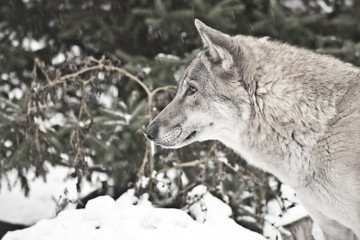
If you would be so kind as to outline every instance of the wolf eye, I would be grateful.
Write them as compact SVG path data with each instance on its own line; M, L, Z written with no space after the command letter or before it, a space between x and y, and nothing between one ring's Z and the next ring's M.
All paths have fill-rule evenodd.
M186 95L190 96L188 95L193 95L196 91L197 93L197 90L194 86L190 85L189 84L188 90L187 88Z

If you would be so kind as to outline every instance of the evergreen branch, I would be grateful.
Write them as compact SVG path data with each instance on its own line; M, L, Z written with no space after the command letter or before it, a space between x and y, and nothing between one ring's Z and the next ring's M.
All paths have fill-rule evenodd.
M4 98L0 96L0 100L1 102L6 104L12 107L18 109L16 110L20 110L20 107L7 99Z
M229 169L242 178L246 182L251 181L260 186L268 190L269 194L270 192L278 203L282 210L283 208L284 210L284 205L282 201L278 195L269 185L269 184L261 180L253 174L247 171L243 168L236 168L234 167L230 164L226 162L221 161L216 158L215 160L222 163Z
M3 118L4 119L5 119L10 122L12 122L16 119L14 117L6 114L2 112L0 112L0 114Z
M93 121L92 117L86 105L87 94L84 88L96 80L94 73L89 79L83 79L83 74L100 71L111 72L116 72L130 80L136 82L145 92L147 96L149 123L152 121L152 107L154 98L159 92L176 89L176 86L171 85L157 88L153 90L146 86L146 84L137 77L121 67L114 66L111 61L107 60L103 56L100 60L93 57L88 57L83 67L76 71L61 76L60 71L57 71L54 78L52 79L46 70L44 62L36 58L34 61L33 76L33 86L37 86L38 78L37 73L37 69L40 69L40 71L46 80L45 84L32 92L31 96L27 104L27 112L30 119L37 115L42 111L46 109L39 103L39 99L42 99L43 94L62 86L66 88L68 83L79 83L81 90L81 99L77 116L77 123L76 128L70 139L70 144L74 150L75 154L73 161L78 179L80 181L81 174L79 168L85 164L84 159L84 154L85 150L82 144L85 138L86 133L82 130L84 128L81 124L84 115L85 113L90 122L86 128L89 129ZM152 174L154 171L154 154L153 149L147 141L143 161L141 166L138 170L137 175L138 180L143 174L148 163L149 169L150 184L152 181ZM40 155L39 128L38 124L35 124L35 143L38 155ZM176 166L178 168L184 166L185 168L187 164ZM28 132L28 136L30 136L30 132Z

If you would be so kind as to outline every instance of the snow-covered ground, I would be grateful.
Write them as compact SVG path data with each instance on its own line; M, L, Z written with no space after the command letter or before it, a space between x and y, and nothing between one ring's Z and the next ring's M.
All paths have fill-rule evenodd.
M259 234L246 229L235 223L229 216L231 209L221 201L207 192L204 196L201 205L206 205L207 211L201 211L200 202L193 205L192 210L197 219L206 220L201 223L192 219L185 211L177 209L156 208L147 200L147 195L143 195L141 199L134 198L134 190L130 190L117 199L116 201L108 196L99 197L88 202L85 209L69 210L61 212L56 218L40 221L35 225L29 228L12 232L8 232L3 239L6 240L21 240L25 239L30 240L57 240L64 239L71 240L108 239L141 240L145 239L150 240L169 239L216 239L225 238L251 240L264 240L265 238ZM201 186L194 191L203 191L204 188ZM203 214L207 216L200 216Z
M230 207L209 193L205 186L198 186L191 191L188 196L191 199L200 199L189 206L186 210L157 208L152 205L146 194L139 199L134 196L134 190L132 189L122 195L119 199L115 200L108 196L99 197L88 202L85 209L76 209L70 207L56 215L56 201L65 196L70 199L77 199L75 179L67 178L70 169L60 167L54 168L48 165L49 173L46 182L37 178L29 183L31 191L29 197L24 197L19 186L13 187L11 191L5 187L7 182L2 181L2 188L0 192L0 219L11 223L30 224L37 223L26 229L10 232L4 236L3 240L41 240L74 239L78 240L85 239L103 240L114 239L136 240L141 239L163 239L167 238L176 239L217 239L224 237L248 240L281 239L279 231L284 225L308 215L300 204L283 215L276 200L268 202L269 214L265 216L267 220L264 229L264 237L239 225L230 217L232 213ZM283 184L282 190L283 196L293 202L297 202L292 189ZM98 187L87 183L83 187L83 196ZM16 178L10 174L10 183Z

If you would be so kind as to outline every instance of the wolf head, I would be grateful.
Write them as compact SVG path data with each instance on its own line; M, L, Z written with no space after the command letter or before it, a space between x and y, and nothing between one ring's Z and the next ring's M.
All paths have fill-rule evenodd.
M179 81L176 95L170 104L164 109L159 114L145 130L145 135L148 139L165 148L178 148L189 144L196 141L215 140L219 140L223 142L231 141L231 136L245 128L250 115L250 102L249 95L246 89L247 85L243 80L243 70L246 66L243 63L242 58L246 53L234 38L211 28L207 26L199 20L195 20L195 25L200 35L203 44L203 48L187 68Z

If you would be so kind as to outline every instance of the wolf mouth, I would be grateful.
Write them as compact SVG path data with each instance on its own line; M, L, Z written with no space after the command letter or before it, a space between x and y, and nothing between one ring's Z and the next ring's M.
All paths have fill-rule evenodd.
M187 141L191 139L196 135L197 131L195 131L191 132L185 139L184 142Z

